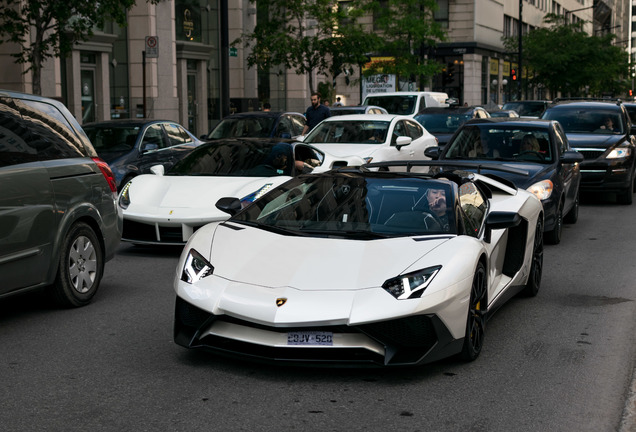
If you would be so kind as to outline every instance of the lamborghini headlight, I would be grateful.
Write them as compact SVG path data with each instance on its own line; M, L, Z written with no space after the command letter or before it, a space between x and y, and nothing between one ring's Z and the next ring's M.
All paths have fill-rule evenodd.
M631 154L631 148L627 147L617 147L612 150L606 157L608 159L613 159L626 158L630 156Z
M530 186L526 190L532 193L541 200L545 200L550 197L553 191L553 185L552 181L548 180L544 180Z
M392 278L384 282L382 286L385 290L397 299L406 299L419 298L427 287L429 286L432 280L442 267L440 266L434 266L418 271Z
M120 193L118 202L120 207L123 209L127 209L130 204L130 198L129 191L131 183L130 180L124 187Z
M181 276L181 280L190 284L194 283L205 277L209 276L213 274L214 268L203 256L194 249L190 249L190 250L185 261Z
M244 197L240 200L243 205L251 203L255 201L261 197L271 189L273 185L272 183L269 183L264 185L256 191Z

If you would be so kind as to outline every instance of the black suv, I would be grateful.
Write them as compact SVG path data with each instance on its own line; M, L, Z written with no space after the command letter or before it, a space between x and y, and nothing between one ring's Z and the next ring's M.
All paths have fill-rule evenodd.
M573 149L583 154L585 159L581 164L581 191L616 193L618 202L624 204L632 204L635 180L636 142L627 110L620 101L602 100L598 101L584 100L557 101L544 112L541 118L559 121L562 126Z
M88 138L73 116L60 102L42 97L0 90L0 182L2 189L0 196L0 297L39 288L50 287L48 291L59 304L66 306L82 306L90 302L98 289L106 261L113 257L120 241L122 226L122 214L118 206L115 179L107 163L98 157Z

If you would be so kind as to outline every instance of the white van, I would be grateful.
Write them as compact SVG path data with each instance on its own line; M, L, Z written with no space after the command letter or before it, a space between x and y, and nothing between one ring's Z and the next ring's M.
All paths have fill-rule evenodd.
M381 93L372 93L367 95L362 105L376 105L385 108L391 114L406 115L412 117L418 114L421 109L428 107L448 107L447 101L449 98L447 93L425 91L423 92L403 92Z

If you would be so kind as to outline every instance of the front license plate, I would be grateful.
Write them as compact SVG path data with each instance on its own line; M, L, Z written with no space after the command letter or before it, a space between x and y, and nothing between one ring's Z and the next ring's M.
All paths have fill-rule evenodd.
M299 331L297 332L288 332L288 338L287 345L308 345L333 346L333 332L313 331Z

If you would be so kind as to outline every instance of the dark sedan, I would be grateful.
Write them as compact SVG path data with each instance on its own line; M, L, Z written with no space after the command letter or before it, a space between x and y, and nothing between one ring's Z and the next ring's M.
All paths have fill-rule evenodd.
M429 107L423 109L415 116L415 120L419 122L426 130L437 138L440 146L444 146L449 140L458 128L467 121L476 118L490 118L489 114L483 107Z
M180 125L174 122L165 120L127 119L90 123L82 126L86 132L99 156L107 162L114 173L119 191L129 181L137 175L150 173L150 167L161 164L167 170L202 142Z
M209 140L232 138L293 138L302 135L302 133L306 120L303 114L295 112L282 112L257 111L251 112L238 113L227 116L209 132L207 136L201 138Z
M636 141L633 128L625 107L620 101L605 100L601 101L563 101L547 109L542 118L560 121L571 145L586 158L581 164L582 181L581 190L587 192L615 193L619 204L632 204L636 180L635 170L636 162Z
M438 147L427 150L425 154L433 159L440 160L474 160L500 164L519 169L527 174L502 173L482 169L481 172L506 178L519 188L525 189L535 194L542 202L545 214L544 236L548 243L556 244L560 242L563 222L574 223L578 220L580 175L579 163L583 161L583 156L571 148L561 125L555 121L508 118L473 119L463 125L452 138L444 149Z

